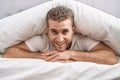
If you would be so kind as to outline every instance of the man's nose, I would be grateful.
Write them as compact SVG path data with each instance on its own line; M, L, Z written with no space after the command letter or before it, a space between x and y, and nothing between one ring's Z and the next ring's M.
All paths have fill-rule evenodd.
M59 34L57 38L58 43L59 42L62 42L64 39L63 35Z

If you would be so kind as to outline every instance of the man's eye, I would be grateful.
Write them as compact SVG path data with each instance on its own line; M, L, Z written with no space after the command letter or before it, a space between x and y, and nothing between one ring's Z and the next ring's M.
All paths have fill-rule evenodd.
M68 31L63 31L63 34L66 35L67 35Z
M57 32L56 31L52 31L53 36L54 35L57 35Z

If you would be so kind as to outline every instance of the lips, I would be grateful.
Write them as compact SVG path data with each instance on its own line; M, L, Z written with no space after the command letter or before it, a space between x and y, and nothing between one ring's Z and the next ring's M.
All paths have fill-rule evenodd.
M61 46L65 44L65 42L63 43L55 43L56 45Z

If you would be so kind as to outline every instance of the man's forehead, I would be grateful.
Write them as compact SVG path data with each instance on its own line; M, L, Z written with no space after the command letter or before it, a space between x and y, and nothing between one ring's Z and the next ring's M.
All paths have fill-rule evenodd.
M58 21L50 19L48 21L49 26L52 27L66 27L71 26L72 22L71 24L71 19L67 19L62 21Z
M57 28L53 27L49 29L51 30L55 31L53 30L60 31L65 30L69 30L69 28Z

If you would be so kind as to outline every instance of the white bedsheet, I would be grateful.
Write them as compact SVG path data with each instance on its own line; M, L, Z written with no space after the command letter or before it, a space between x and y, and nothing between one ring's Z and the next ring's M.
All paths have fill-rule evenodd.
M76 62L66 63L52 62L48 62L38 59L25 59L21 58L17 59L9 58L0 58L0 80L120 80L120 63L113 65L107 65L99 64L88 62Z

